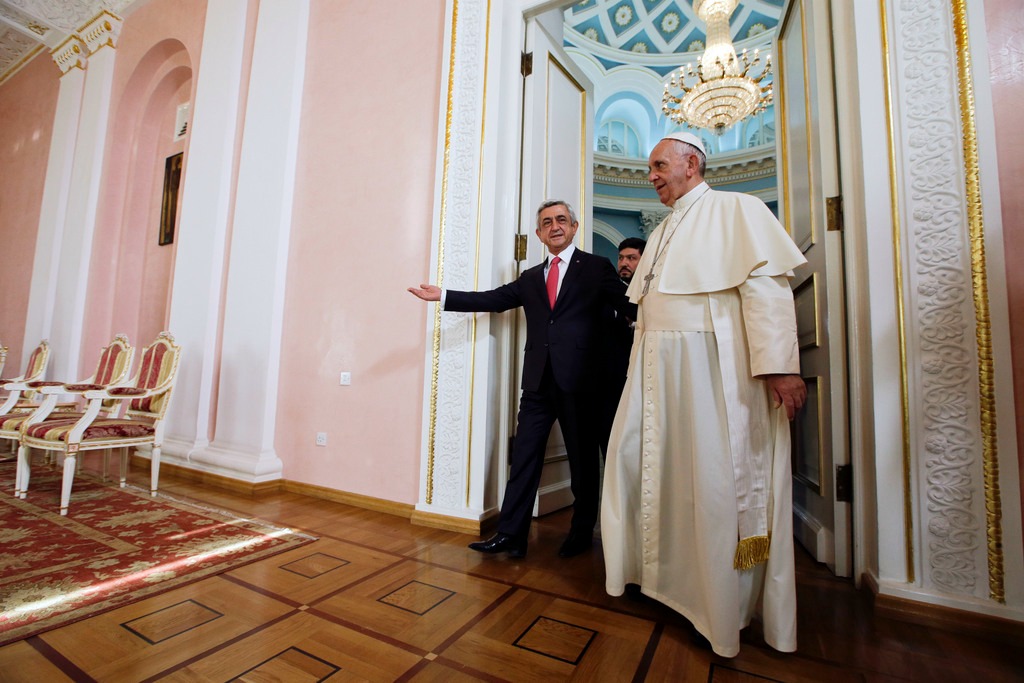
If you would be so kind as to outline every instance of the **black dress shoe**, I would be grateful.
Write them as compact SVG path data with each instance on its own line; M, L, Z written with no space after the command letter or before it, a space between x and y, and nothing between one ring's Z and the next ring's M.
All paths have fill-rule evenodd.
M488 540L470 543L468 547L476 551L489 554L494 554L502 552L507 552L510 558L523 558L526 556L527 544L525 539L519 539L513 536L501 533L497 533Z
M558 554L560 557L567 558L578 555L590 549L593 544L593 537L592 533L570 532L560 548Z

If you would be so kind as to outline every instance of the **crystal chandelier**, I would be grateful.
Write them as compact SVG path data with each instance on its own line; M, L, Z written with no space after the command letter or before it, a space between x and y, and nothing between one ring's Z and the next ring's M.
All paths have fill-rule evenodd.
M663 112L676 123L709 130L719 135L731 126L749 116L764 111L773 100L771 55L761 55L757 49L750 56L745 49L738 57L730 38L729 18L740 0L694 0L694 11L706 23L707 44L705 52L696 65L686 64L673 72L663 92Z

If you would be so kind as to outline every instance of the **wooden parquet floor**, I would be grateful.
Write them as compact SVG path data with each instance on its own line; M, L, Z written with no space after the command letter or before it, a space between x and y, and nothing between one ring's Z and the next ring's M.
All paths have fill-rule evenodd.
M401 518L293 494L275 494L252 498L163 477L162 489L317 535L316 543L0 648L0 681L183 681L695 681L721 683L764 681L929 681L1024 681L1024 648L986 641L975 636L881 618L873 613L871 597L798 552L799 649L795 654L780 654L765 645L755 624L744 632L741 655L733 659L717 658L684 618L653 601L606 596L600 548L567 561L556 554L569 520L563 511L536 522L527 559L518 561L468 551L466 535L411 525ZM143 482L146 472L138 471L131 478Z

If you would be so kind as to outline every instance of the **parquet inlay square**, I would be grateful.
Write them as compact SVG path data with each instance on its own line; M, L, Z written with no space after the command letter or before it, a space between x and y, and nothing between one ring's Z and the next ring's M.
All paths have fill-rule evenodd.
M413 581L380 598L378 601L422 616L455 594L455 592L417 581Z
M297 683L305 681L323 681L342 669L341 668L298 648L291 647L267 659L233 679L232 681L259 683L267 681L292 681Z
M580 661L596 635L596 631L590 629L542 616L537 618L514 642L515 646L575 665Z
M212 609L193 600L189 599L121 624L122 627L140 637L150 644L156 644L224 616L221 612Z
M224 647L212 649L183 668L160 679L166 683L188 683L230 681L299 681L327 680L334 681L395 681L422 662L422 654L388 643L373 636L320 618L308 612L296 612L261 629L255 629Z
M347 560L318 552L280 566L281 569L294 573L309 579L313 579L333 570L351 563Z
M342 624L375 632L383 637L414 647L424 653L434 651L465 624L473 619L509 590L507 586L445 569L410 561L398 563L366 580L354 584L312 605L313 611Z
M646 619L558 598L550 595L519 589L495 606L443 650L443 657L469 670L491 673L508 680L630 680L642 664L655 624ZM647 680L683 680L671 677Z
M321 538L310 545L287 552L264 561L257 562L232 570L230 576L251 585L258 586L293 603L315 605L318 601L351 585L395 562L395 557L389 554L328 538Z

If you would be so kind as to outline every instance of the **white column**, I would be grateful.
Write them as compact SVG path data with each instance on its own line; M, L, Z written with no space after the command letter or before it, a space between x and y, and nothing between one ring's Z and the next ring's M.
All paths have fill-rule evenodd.
M244 45L248 3L216 2L208 4L190 133L169 319L169 329L183 349L173 400L171 404L164 450L166 461L185 460L193 450L208 446L215 376L218 325L221 308L226 239L232 196L233 165L236 142Z
M448 0L439 126L430 281L455 289L488 289L515 278L511 238L517 231L521 117L521 77L519 73L524 11L534 11L543 0L513 0L497 4L481 0ZM511 325L515 312L501 316L440 313L431 305L428 313L420 487L415 518L426 524L453 525L470 531L498 508L502 483L506 478L504 455L515 423L508 404L517 389Z
M259 11L247 102L229 260L214 443L190 456L193 465L255 483L280 478L283 470L274 443L285 288L306 53L309 10L309 0L261 0Z
M61 243L51 330L51 377L77 378L89 271L110 108L112 84L116 54L115 45L122 23L121 19L104 10L77 33L88 49L89 56L71 175L66 215Z
M41 339L50 338L52 325L63 230L66 219L72 168L82 102L85 77L85 46L77 36L71 36L50 53L62 72L51 139L38 228L24 338L22 367Z

